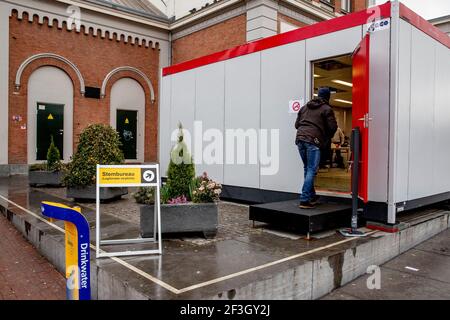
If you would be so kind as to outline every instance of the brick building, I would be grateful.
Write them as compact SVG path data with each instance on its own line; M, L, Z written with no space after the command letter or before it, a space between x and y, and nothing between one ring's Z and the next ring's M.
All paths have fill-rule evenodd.
M193 9L191 14L174 21L171 25L172 56L171 61L175 64L253 41L308 25L352 12L363 10L367 7L367 0L258 0L244 1L222 0L210 5Z
M111 124L121 135L127 162L146 162L158 160L159 81L161 68L266 37L365 8L366 0L211 0L208 5L193 9L181 18L171 17L147 0L73 0L0 0L0 175L25 173L29 164L44 161L51 135L60 150L64 161L68 161L76 148L78 136L85 127L93 123Z

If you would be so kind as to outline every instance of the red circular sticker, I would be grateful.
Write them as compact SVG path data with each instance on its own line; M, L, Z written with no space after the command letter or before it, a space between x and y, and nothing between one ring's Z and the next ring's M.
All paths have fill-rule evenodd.
M293 103L292 107L293 111L297 112L300 111L301 107L300 103L297 101Z

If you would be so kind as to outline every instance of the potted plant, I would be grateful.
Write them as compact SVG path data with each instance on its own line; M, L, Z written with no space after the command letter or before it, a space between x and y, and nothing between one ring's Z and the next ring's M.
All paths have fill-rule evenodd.
M95 124L88 127L81 133L77 150L68 166L68 172L65 178L65 182L67 187L67 197L75 199L77 201L92 201L96 200L96 172L97 164L104 165L116 165L123 164L124 158L118 133L112 127L101 124ZM128 193L128 188L101 188L100 193L100 200L105 201L116 199Z
M46 163L33 165L30 167L29 174L29 186L41 186L60 187L63 185L63 181L65 172L65 167L61 161L60 153L54 142L53 136L51 136L51 142L47 154L47 159Z
M178 141L171 152L171 158L167 174L167 182L161 187L161 222L162 234L197 232L202 233L207 239L215 236L217 232L218 222L218 211L217 202L219 199L221 191L221 185L213 181L204 173L201 177L195 178L195 170L192 158L183 139L183 134L181 124ZM133 195L137 202L141 204L140 211L140 226L142 238L153 237L154 227L154 202L155 200L153 188L140 188L138 192Z

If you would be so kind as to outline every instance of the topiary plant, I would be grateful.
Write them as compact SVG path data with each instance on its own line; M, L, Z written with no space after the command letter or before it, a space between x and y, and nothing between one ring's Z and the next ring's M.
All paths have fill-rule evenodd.
M51 141L50 146L47 153L47 171L58 171L62 168L61 161L61 156L59 150L55 145L53 135L51 137Z
M192 157L184 140L183 128L180 122L179 127L179 131L178 140L171 152L170 162L167 173L167 187L170 194L170 199L174 199L183 196L189 197L190 192L190 188L192 181L195 177L195 168Z
M95 184L96 180L96 168L97 164L104 165L116 165L124 163L124 155L120 148L121 144L119 134L111 126L100 124L95 124L88 127L81 133L77 151L68 167L68 173L65 179L67 187L85 187Z

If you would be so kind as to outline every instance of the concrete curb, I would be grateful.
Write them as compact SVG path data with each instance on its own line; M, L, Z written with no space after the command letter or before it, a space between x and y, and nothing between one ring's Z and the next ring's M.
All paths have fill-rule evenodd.
M348 249L336 250L326 257L312 260L275 275L271 278L263 279L237 289L233 290L232 294L234 299L311 299L318 299L328 294L339 287L348 283L365 274L369 266L379 266L432 237L450 228L449 212L442 212L427 220L423 221L395 234L379 232L374 235L376 239ZM231 292L222 292L215 299L229 299Z
M0 177L9 177L15 175L28 175L29 167L28 165L0 165Z

